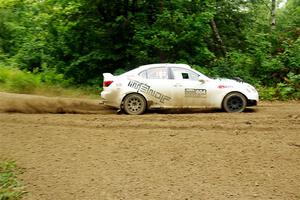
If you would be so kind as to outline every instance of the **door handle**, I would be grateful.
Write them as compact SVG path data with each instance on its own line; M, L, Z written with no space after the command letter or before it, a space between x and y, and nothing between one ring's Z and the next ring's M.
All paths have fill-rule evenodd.
M177 83L173 86L176 87L182 87L183 85L179 83Z

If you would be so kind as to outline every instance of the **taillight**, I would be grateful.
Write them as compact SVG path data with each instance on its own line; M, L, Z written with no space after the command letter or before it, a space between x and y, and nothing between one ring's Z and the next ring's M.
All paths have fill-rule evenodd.
M103 83L103 87L108 87L109 86L114 82L112 81L104 81Z

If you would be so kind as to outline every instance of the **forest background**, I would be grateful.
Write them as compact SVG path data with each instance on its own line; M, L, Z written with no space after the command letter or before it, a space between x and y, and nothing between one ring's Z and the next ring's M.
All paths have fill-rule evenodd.
M102 72L109 72L119 74L143 64L164 62L173 63L185 63L209 76L218 77L239 77L256 86L259 90L262 99L300 99L300 0L153 0L149 1L143 0L0 0L0 90L25 93L35 93L38 88L44 88L44 93L54 88L84 88L92 93L101 90Z

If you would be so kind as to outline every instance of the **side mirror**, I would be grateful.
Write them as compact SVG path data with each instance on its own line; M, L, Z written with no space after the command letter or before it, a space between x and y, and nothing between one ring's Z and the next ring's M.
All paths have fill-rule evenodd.
M202 84L203 84L207 81L201 77L199 77L198 81Z

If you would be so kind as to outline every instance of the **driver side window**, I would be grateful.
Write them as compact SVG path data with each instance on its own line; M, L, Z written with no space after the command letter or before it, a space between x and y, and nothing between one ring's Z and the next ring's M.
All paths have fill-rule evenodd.
M183 79L189 80L193 80L197 81L199 79L199 75L187 69L181 68L172 68L172 70L173 76L175 80L185 80Z

